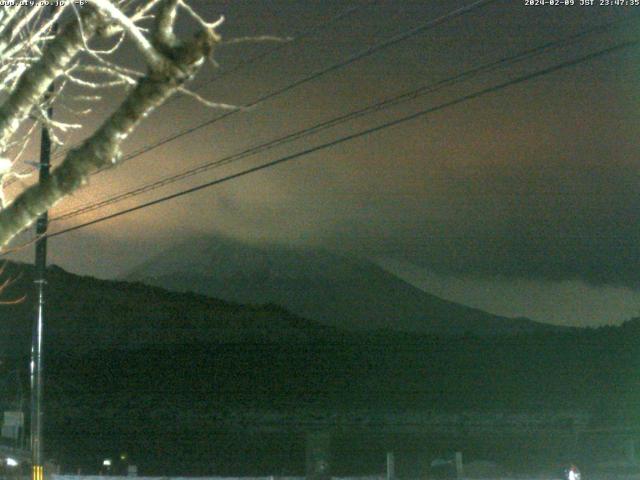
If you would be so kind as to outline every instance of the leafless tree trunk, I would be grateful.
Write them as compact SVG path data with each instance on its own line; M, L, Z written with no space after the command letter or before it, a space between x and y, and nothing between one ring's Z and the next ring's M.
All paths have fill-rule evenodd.
M82 123L62 123L47 118L46 110L54 102L61 102L70 86L88 91L92 98L107 88L122 87L128 92L121 104L99 127L78 146L70 150L46 182L30 186L8 201L2 196L2 209L0 213L0 246L4 246L15 236L35 221L39 215L87 182L93 172L118 163L122 144L144 118L174 93L185 90L184 84L192 78L211 55L220 38L216 31L223 19L208 23L183 0L89 0L80 8L67 1L67 6L59 6L51 16L43 7L8 7L0 11L0 127L0 190L4 191L5 182L18 175L15 168L18 160L25 150L29 135L37 125L45 125L59 144L65 132L82 127ZM146 72L135 71L112 60L110 56L122 44L133 45L146 67ZM185 39L176 37L174 27L178 15L187 15L195 23L195 35ZM92 46L98 40L103 42L113 38L113 46L104 51ZM55 21L63 25L59 30L51 29ZM53 94L48 93L52 83L56 86Z

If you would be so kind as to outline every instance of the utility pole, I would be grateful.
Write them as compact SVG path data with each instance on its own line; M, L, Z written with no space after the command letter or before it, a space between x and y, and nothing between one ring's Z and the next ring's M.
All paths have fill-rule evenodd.
M31 394L30 436L32 460L32 480L44 480L43 443L43 411L42 407L43 387L43 342L47 249L48 210L38 217L36 226L35 267L35 282L37 303L36 314L33 326L30 370ZM45 183L50 176L51 139L47 124L41 128L41 138L39 168L39 184ZM49 88L45 101L50 101L55 89L53 81ZM51 118L53 114L53 107L50 103L46 110L46 117ZM52 17L55 15L56 7L52 4L48 11ZM58 26L55 22L50 29L55 36L58 30Z
M37 309L33 327L30 370L31 378L31 402L30 431L32 462L32 480L44 480L43 463L43 447L42 434L43 414L42 405L43 383L42 375L43 365L43 337L46 273L47 243L46 233L48 226L48 212L46 211L38 217L36 226L35 267L35 284L37 297ZM50 175L51 140L47 126L43 125L41 133L41 141L39 171L39 183L45 183ZM47 110L47 117L51 118L53 110L50 105ZM53 83L48 93L53 93Z
M386 465L387 469L386 474L386 480L395 480L396 476L395 475L395 457L394 452L387 452L386 457Z

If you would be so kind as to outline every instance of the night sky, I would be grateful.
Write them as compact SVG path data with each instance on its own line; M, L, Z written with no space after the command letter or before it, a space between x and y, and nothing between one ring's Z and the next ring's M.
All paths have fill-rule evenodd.
M51 239L48 259L73 272L113 279L176 243L197 235L222 233L246 240L327 247L368 257L429 292L495 313L560 324L590 326L615 323L640 315L640 195L639 48L632 46L532 79L232 181ZM477 67L616 21L613 27L588 33L574 42L329 129L86 214L51 224L54 232L460 98L480 90L635 39L640 31L640 7L599 6L526 6L524 0L497 1L414 36L127 161L122 167L96 175L87 187L52 210L52 217L254 146ZM208 67L193 83L203 96L221 102L242 106L471 2L447 0L411 1L199 1L192 4L211 18L224 13L223 39L264 34L293 37L291 42L226 45L217 54L218 69ZM182 97L157 110L127 144L125 155L226 112L209 109ZM87 122L89 130L110 106L105 100ZM33 254L22 251L13 258L28 259Z

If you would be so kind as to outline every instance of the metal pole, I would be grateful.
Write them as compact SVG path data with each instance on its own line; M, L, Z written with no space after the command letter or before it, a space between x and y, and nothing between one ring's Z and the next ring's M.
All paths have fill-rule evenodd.
M31 355L31 417L30 431L32 459L32 480L43 480L44 475L43 468L43 452L42 425L43 411L42 407L43 385L42 373L43 369L43 336L44 316L46 273L47 239L45 235L48 227L48 212L45 212L38 217L36 225L36 234L37 238L35 250L35 282L37 297L37 312L33 327ZM43 125L41 137L39 180L40 184L46 182L50 174L51 139L47 128ZM50 106L47 111L49 119L53 112Z
M458 479L463 477L464 476L464 472L463 461L462 452L456 452L455 455L456 477Z
M386 457L386 468L387 466L386 475L386 480L395 480L395 457L394 452L387 452Z

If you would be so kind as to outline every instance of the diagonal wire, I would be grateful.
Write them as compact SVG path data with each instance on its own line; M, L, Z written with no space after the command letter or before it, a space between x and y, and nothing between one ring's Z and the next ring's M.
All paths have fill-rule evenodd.
M529 81L619 51L630 48L636 48L640 45L640 41L635 40L616 44L610 47L527 74L474 92L450 101L374 126L292 154L284 156L272 161L190 188L129 208L68 228L48 234L47 237L55 237L61 235L143 209L233 180L260 171L294 160L325 149L399 125L489 94L494 93L514 85Z
M251 56L246 59L235 64L230 68L223 71L194 88L194 90L199 90L210 84L220 80L247 67L258 63L264 60L273 54L291 46L293 42L284 42L278 44L262 53ZM360 9L375 1L370 0L365 4L359 4L352 6L332 17L326 21L309 29L302 30L294 34L292 41L296 43L312 37L327 29L334 23L348 17ZM53 156L53 159L58 159L62 157L70 150L77 147L79 145L74 145L59 149ZM166 101L164 106L186 97L182 95L177 95ZM19 175L26 175L35 170L35 167L25 168ZM17 180L13 178L4 183L6 188ZM125 159L134 158L130 156L125 157Z
M268 142L255 146L238 153L213 161L206 162L198 166L173 175L167 176L151 183L147 183L128 191L113 195L102 200L67 210L51 219L51 221L59 221L83 214L162 187L190 177L257 154L363 116L368 115L437 91L468 79L480 74L490 72L502 67L527 60L543 54L550 50L568 46L585 37L597 33L605 32L624 23L640 18L640 14L635 16L589 28L575 34L524 51L462 72L452 77L405 92L368 106L286 135Z
M344 60L329 66L291 83L282 88L269 93L250 102L241 109L228 112L164 138L154 143L141 148L123 157L121 162L127 161L187 135L226 119L246 109L253 108L273 98L277 97L305 84L318 79L330 73L370 56L374 54L451 20L498 1L499 0L478 0L468 5L458 8L420 25L367 48L360 52ZM93 175L98 174L110 168L106 167L96 171Z
M467 70L456 75L389 98L368 106L297 131L265 143L250 148L238 153L214 161L210 161L193 168L184 171L109 197L105 199L68 210L54 217L50 221L58 221L74 217L165 186L190 177L257 154L363 116L368 115L437 91L468 79L480 74L490 72L502 67L533 58L553 49L567 46L587 36L607 31L631 20L637 20L640 15L593 27L556 41L550 42L498 60Z

